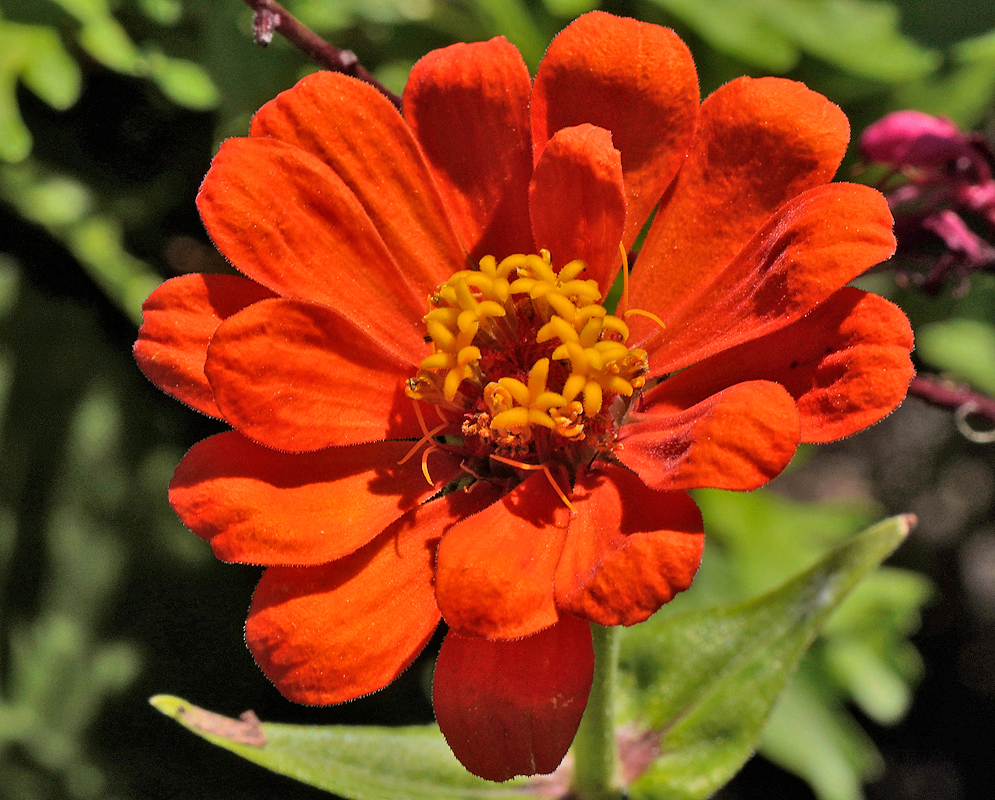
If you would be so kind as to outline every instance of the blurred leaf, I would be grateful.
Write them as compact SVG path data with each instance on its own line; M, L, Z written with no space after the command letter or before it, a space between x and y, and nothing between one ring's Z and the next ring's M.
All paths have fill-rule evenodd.
M640 724L660 732L660 757L630 789L632 797L689 800L708 797L731 777L754 751L768 716L806 650L834 610L860 580L893 551L908 533L910 518L898 517L884 521L843 544L808 570L773 592L743 603L668 617L656 616L642 624L626 630L621 645L623 667L632 677L631 700Z
M477 11L490 22L491 34L504 36L519 49L526 63L534 73L549 43L539 31L536 23L525 3L521 0L476 0L475 5Z
M22 121L17 107L16 86L19 80L41 99L55 109L65 109L75 103L80 94L81 76L75 63L66 52L56 31L48 26L19 24L0 18L0 159L12 162L21 161L31 151L32 139Z
M161 695L149 699L153 706L199 736L244 758L278 773L353 800L483 800L505 798L535 799L520 780L498 785L469 774L453 756L437 727L433 725L396 728L383 728L368 726L300 726L269 723L260 724L266 744L259 746L237 742L240 722L207 712L177 697ZM234 733L236 739L221 734L227 728Z
M544 0L544 4L549 12L554 15L565 18L571 18L598 8L600 4L600 0Z
M207 110L216 106L218 101L218 92L210 76L200 65L188 60L171 58L156 50L148 50L145 55L145 67L166 96L181 106L195 110Z
M917 348L921 356L932 365L960 380L968 382L976 388L991 395L995 393L995 327L982 321L969 319L951 319L924 326L917 334Z
M795 66L803 51L854 75L889 83L900 83L920 77L936 69L939 57L899 32L897 11L891 4L874 0L757 0L748 4L731 0L651 0L681 19L718 50L756 66L782 73Z
M764 731L762 741L763 753L784 768L806 780L820 800L859 800L863 799L862 779L878 777L883 769L883 760L869 737L843 708L841 703L828 703L825 696L832 690L802 662L799 671L780 699Z
M139 4L144 14L149 18L163 25L174 25L182 18L183 12L183 8L181 0L139 0Z

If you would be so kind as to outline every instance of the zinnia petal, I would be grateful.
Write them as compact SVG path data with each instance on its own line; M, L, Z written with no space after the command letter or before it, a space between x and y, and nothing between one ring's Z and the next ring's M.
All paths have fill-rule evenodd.
M537 72L531 106L534 159L538 161L548 140L560 129L589 123L611 131L614 145L621 154L628 208L624 243L629 248L649 214L683 162L694 134L699 98L697 74L688 48L672 31L658 26L594 11L577 19L553 40Z
M527 195L532 165L528 104L531 87L529 72L516 48L501 37L488 42L454 45L429 53L413 66L403 96L404 114L424 152L462 242L475 262L488 253L499 258L512 254L534 251L528 216Z
M201 274L190 274L168 280L155 290L143 303L143 319L134 348L134 355L144 374L163 391L207 415L220 418L222 414L217 407L204 370L208 346L217 328L224 319L255 302L273 297L272 292L253 282L237 276Z
M397 263L403 265L405 274L420 293L427 294L465 264L466 258L426 164L408 126L391 103L376 88L350 77L328 72L314 72L296 85L262 107L252 120L251 135L276 138L314 154L333 169L359 200Z
M756 379L774 381L784 386L795 399L800 417L800 434L802 442L828 442L862 430L887 415L903 400L914 372L910 357L913 344L912 330L906 317L898 307L883 298L846 286L808 315L781 330L719 354L689 368L658 385L643 398L659 414L666 406L674 410L687 407L733 384Z
M337 174L313 154L275 139L256 137L224 141L203 183L197 200L202 219L218 249L243 273L282 296L313 300L335 309L382 341L395 342L395 348L416 363L425 349L418 332L425 309L423 286L413 287L398 266L359 200Z
M331 563L309 567L270 567L264 574L254 595L246 626L246 641L258 664L285 697L301 704L341 703L381 689L397 677L420 653L441 619L433 597L432 576L435 546L445 527L452 522L454 509L447 502L435 502L413 509L359 551Z
M512 641L497 641L462 637L450 631L443 643L434 675L433 702L439 726L455 755L469 771L491 781L505 781L517 775L547 774L555 770L565 755L580 724L593 680L594 654L589 624L567 615L556 625L526 638Z
M587 270L579 277L598 281L603 296L608 293L620 263L619 245L625 227L626 203L619 151L612 145L611 134L606 130L587 124L557 131L547 145L539 159L530 187L529 204L536 245L549 251L557 269L575 258L587 262Z
M676 594L688 588L699 566L704 540L701 515L691 498L684 492L662 492L647 488L635 474L611 465L604 465L580 474L571 497L578 513L572 518L555 577L556 604L560 610L604 626L631 625L645 620Z
M669 373L721 351L779 329L803 316L848 282L891 255L895 248L891 214L884 196L869 187L852 184L829 184L804 192L782 207L713 281L670 318L643 346L650 352L651 375Z
M385 442L337 448L306 454L287 454L257 445L235 432L224 432L194 445L179 464L170 485L170 503L183 522L200 537L210 542L216 556L224 561L276 565L315 565L348 555L364 545L398 517L433 494L459 471L453 458L439 451L430 461L436 486L428 485L417 464L397 465L412 447L410 442Z
M447 624L462 635L507 639L526 636L554 624L558 618L553 592L553 578L565 535L567 510L543 473L536 473L484 511L457 524L443 539L439 549L436 583L437 601Z
M693 149L655 217L632 273L630 304L666 318L682 306L731 261L750 238L782 204L806 190L830 181L845 153L849 137L849 123L840 109L821 95L796 82L777 78L752 79L744 76L721 87L703 102Z
M735 490L752 490L766 483L781 472L791 459L799 442L799 422L794 400L781 385L765 381L750 381L730 387L685 410L669 412L649 404L645 412L621 428L619 439L621 446L614 454L652 488L669 490L708 487Z
M403 383L413 374L414 366L389 346L380 345L329 308L299 300L271 299L256 304L229 318L217 329L209 349L206 370L218 406L231 425L258 442L281 450L302 452L355 443L420 436L421 430L409 399L404 396Z

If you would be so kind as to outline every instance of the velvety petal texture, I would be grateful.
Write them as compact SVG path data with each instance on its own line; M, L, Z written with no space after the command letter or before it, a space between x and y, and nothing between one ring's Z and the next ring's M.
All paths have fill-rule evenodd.
M348 320L377 340L394 342L394 347L414 362L424 355L424 346L416 332L424 312L424 281L410 281L394 260L381 235L357 197L331 167L307 151L273 138L255 137L225 141L216 156L198 194L198 209L218 249L244 274L282 296L312 300L339 311Z
M781 385L765 381L751 381L732 386L686 409L673 410L647 405L646 412L635 416L631 423L623 426L619 437L621 446L616 456L650 487L667 490L709 487L733 490L752 490L766 483L781 472L793 456L800 439L798 413L793 398Z
M314 154L334 171L358 199L397 264L404 264L404 274L419 294L427 294L446 279L466 257L420 150L403 119L391 103L375 88L343 75L317 71L261 108L252 121L251 136L275 138Z
M678 593L689 587L700 563L704 540L701 515L691 498L683 492L664 492L651 490L634 474L610 464L583 472L578 480L571 498L579 513L573 516L554 578L556 604L560 610L605 626L635 624L645 620Z
M225 321L217 330L209 346L206 373L219 408L234 427L260 443L282 450L300 452L391 438L418 437L421 431L410 400L403 393L404 382L415 368L391 347L379 344L328 307L297 300L275 299L255 304Z
M722 87L702 103L694 144L670 192L656 215L632 273L630 304L667 317L705 287L730 261L781 205L804 191L829 182L845 153L849 138L849 124L839 108L802 84L778 78L751 79L744 76Z
M557 769L573 739L586 706L593 676L594 656L590 628L586 622L567 616L551 627L521 640L498 641L448 634L442 645L434 676L433 701L439 726L457 758L474 774L497 782L519 775L547 774Z
M528 217L527 193L532 171L529 113L530 76L518 50L502 37L487 42L455 45L426 54L411 70L403 95L404 116L422 147L462 242L475 262L488 253L500 259L510 254L534 251Z
M554 599L553 578L566 532L568 510L556 493L545 474L537 472L480 514L465 519L448 532L439 547L436 586L438 603L446 622L454 631L467 636L481 636L494 639L511 639L529 635L554 624L559 616Z
M539 247L549 251L557 268L574 259L586 261L587 270L581 277L596 280L605 296L610 288L621 260L619 248L625 226L626 204L620 154L613 146L610 132L590 124L559 130L546 146L536 166L529 192L529 204L535 241Z
M134 349L136 360L147 377L164 391L209 416L222 417L204 371L208 346L218 326L231 315L256 302L274 297L272 292L253 282L236 276L201 274L191 274L169 280L153 292L143 304L143 320Z
M257 445L234 431L216 435L194 446L179 465L170 485L170 504L188 527L211 544L216 555L223 560L257 564L315 565L343 557L364 545L405 512L438 491L438 486L428 485L419 469L397 463L412 449L409 442L387 442L325 450L310 454L287 454ZM441 452L432 460L433 476L443 483L458 472L458 464Z
M787 203L748 242L733 261L683 307L676 309L646 309L663 312L664 329L652 326L653 332L643 346L650 352L650 375L664 374L779 329L802 317L855 277L893 254L895 247L891 213L882 194L866 186L851 184L830 184L807 191Z
M440 619L431 585L435 546L445 527L452 522L451 505L442 501L414 508L359 551L330 563L311 567L269 567L255 591L246 626L246 641L260 667L288 699L311 705L341 703L383 688L411 663L427 642Z
M553 40L537 72L531 106L532 133L535 159L539 159L552 136L559 130L589 123L609 131L621 158L628 209L624 245L630 247L649 214L685 159L695 131L699 94L696 71L688 48L670 29L594 11L577 19Z

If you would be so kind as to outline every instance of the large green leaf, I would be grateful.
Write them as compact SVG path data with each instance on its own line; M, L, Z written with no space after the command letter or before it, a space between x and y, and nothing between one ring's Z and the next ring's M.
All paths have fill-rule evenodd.
M896 517L874 526L828 554L813 567L772 592L742 603L651 620L627 630L621 644L623 667L631 679L629 700L641 726L659 731L660 757L630 789L632 797L696 800L710 796L740 768L756 747L766 721L802 656L834 610L860 580L897 547L911 527L912 517Z
M354 800L499 800L503 798L535 800L536 796L524 791L521 782L495 784L472 776L455 759L436 725L393 728L346 726L300 726L261 722L257 728L252 722L232 720L205 711L177 697L159 695L149 701L158 709L203 738L273 771ZM262 746L240 742L258 736L260 731L266 742Z

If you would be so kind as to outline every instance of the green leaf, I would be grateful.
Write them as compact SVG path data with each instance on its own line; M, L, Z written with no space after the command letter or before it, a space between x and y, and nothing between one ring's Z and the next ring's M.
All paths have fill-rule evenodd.
M885 82L898 83L921 77L935 70L939 63L938 56L899 32L897 12L891 4L869 0L757 0L749 4L732 0L652 0L681 19L718 50L764 69L782 73L794 67L803 51L854 75Z
M989 394L995 394L995 327L982 321L967 319L953 319L924 326L917 334L917 348L921 356L937 368L971 384L978 389Z
M896 548L910 528L914 518L906 516L887 520L842 544L805 572L768 594L734 605L649 620L626 631L622 641L622 665L631 678L631 701L638 710L639 724L659 732L660 757L630 789L633 798L666 798L670 800L697 800L710 796L742 766L756 747L772 709L805 652L832 613L854 586Z
M498 800L502 798L536 799L520 781L496 784L477 778L466 771L453 756L437 727L433 725L392 728L349 726L302 726L254 722L254 717L234 720L206 711L173 696L160 695L149 699L153 706L203 738L265 768L353 800ZM243 743L252 740L261 742L264 737L264 745Z
M219 98L217 89L207 72L200 65L185 59L171 58L151 48L146 54L146 68L166 96L179 105L195 110L208 110L216 106Z

